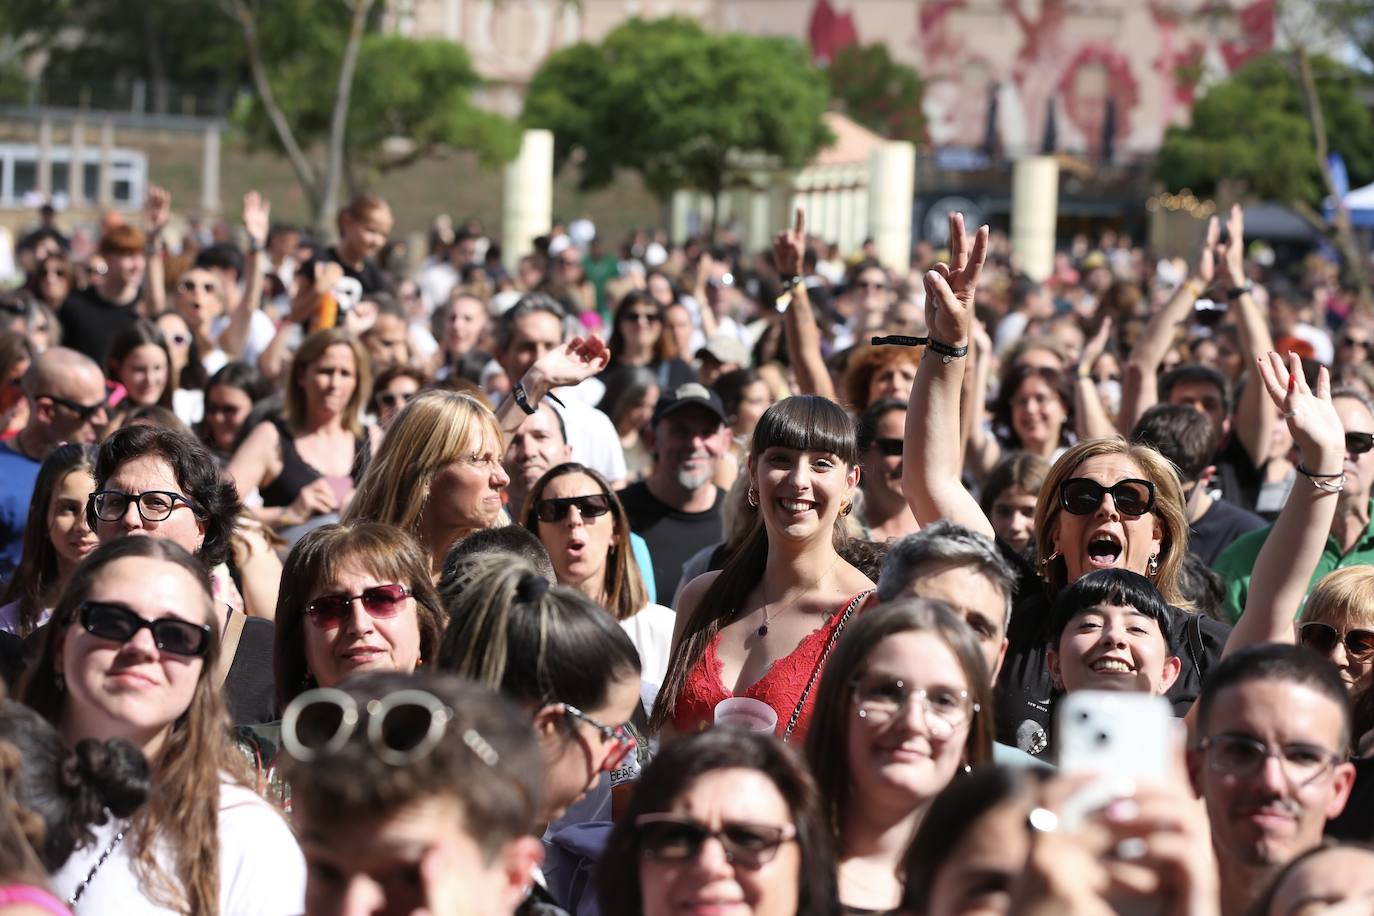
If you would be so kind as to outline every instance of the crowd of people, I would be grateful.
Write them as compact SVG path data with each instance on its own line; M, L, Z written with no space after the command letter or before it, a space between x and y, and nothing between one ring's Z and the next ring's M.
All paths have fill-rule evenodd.
M903 273L807 233L802 213L760 253L730 234L678 244L646 231L611 245L588 221L556 222L511 269L479 224L434 220L428 252L406 252L385 199L363 193L339 211L334 245L272 220L269 201L248 193L241 226L191 232L156 187L138 217L107 217L95 250L81 252L49 217L17 246L24 285L0 295L0 669L0 913L377 914L1068 914L1155 912L1225 916L1374 911L1374 487L1374 320L1322 258L1287 264L1245 238L1240 208L1207 223L1195 259L1154 259L1124 234L1073 238L1044 281L1023 274L1005 236L952 215L943 249L919 240ZM1066 708L1114 710L1113 695L1159 708L1166 730L1151 732L1124 774L1084 766Z

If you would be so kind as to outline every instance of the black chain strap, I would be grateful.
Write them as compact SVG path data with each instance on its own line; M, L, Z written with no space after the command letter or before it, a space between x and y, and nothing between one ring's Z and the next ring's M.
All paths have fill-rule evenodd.
M864 602L873 590L868 590L857 595L846 608L829 637L796 707L790 717L782 738L783 743L788 741L802 713L805 704L830 652L854 610Z

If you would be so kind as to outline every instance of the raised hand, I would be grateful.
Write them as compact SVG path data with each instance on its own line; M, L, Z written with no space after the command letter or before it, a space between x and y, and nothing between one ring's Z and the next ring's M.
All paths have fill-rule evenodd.
M1098 330L1085 344L1081 353L1078 365L1079 374L1090 373L1093 366L1105 351L1112 329L1112 320L1110 316L1104 316Z
M1195 273L1196 277L1203 283L1204 289L1211 286L1215 278L1215 256L1219 246L1220 230L1218 219L1213 215L1209 220L1201 248Z
M250 191L243 197L243 223L246 231L255 249L261 249L266 245L270 224L270 202L256 191Z
M1228 242L1217 246L1217 254L1225 268L1228 281L1232 287L1240 287L1245 283L1244 260L1244 225L1243 212L1239 204L1233 204L1227 219Z
M938 262L924 275L926 326L932 339L953 347L967 346L973 316L977 283L986 257L988 242L988 229L986 225L979 228L971 241L966 234L962 212L950 213L950 262Z
M1258 372L1272 401L1283 417L1302 455L1303 467L1315 474L1339 474L1344 466L1345 451L1343 426L1332 402L1329 372L1326 367L1320 367L1315 393L1308 385L1303 373L1300 358L1294 353L1287 354L1288 366L1284 366L1284 358L1274 351L1256 360Z
M610 352L605 342L595 335L584 337L576 337L561 346L550 351L538 360L533 368L538 370L551 389L577 384L603 370L609 364Z
M785 279L800 275L803 262L806 243L804 210L799 206L795 212L795 226L791 229L785 229L774 236L772 241L775 266L780 276Z
M160 186L152 185L148 190L142 211L145 231L147 235L154 237L160 234L166 227L170 221L170 193Z

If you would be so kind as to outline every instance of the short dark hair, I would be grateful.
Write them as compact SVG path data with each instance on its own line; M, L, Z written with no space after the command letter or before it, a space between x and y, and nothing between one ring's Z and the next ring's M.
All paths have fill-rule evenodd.
M194 503L194 510L205 525L205 535L198 556L209 571L230 558L230 541L242 507L235 486L221 473L218 463L202 443L188 432L162 427L138 424L119 429L101 444L97 456L95 472L95 490L103 489L108 480L123 463L145 456L161 457L170 467L177 484ZM93 502L87 502L87 522L93 530L97 527Z
M462 827L490 863L505 844L533 831L540 807L543 772L543 757L526 716L513 703L467 680L431 672L377 672L354 677L338 688L353 697L360 708L400 690L420 690L434 697L450 710L444 734L427 755L399 767L378 757L362 727L337 751L303 764L283 755L297 821L305 819L324 827L393 816L405 807L434 798L454 798L460 803Z
M878 580L878 600L885 602L897 599L908 589L921 566L933 563L963 566L985 578L1006 600L1005 615L1008 623L1017 582L1016 574L1010 563L1002 556L991 538L959 524L941 519L912 535L903 536L890 547Z
M231 270L236 278L243 276L245 261L242 251L235 245L225 242L220 242L200 251L196 258L193 267L202 269Z
M717 378L711 387L720 398L727 418L735 415L743 398L744 390L751 385L763 380L756 368L741 368L724 373Z
M1240 649L1224 658L1213 668L1204 681L1197 702L1197 732L1206 737L1212 708L1218 695L1227 689L1240 686L1250 682L1267 680L1284 682L1309 689L1329 699L1340 708L1343 725L1340 751L1348 749L1353 729L1353 715L1349 695L1335 667L1325 658L1306 647L1283 643L1266 643Z
M1183 364L1161 376L1158 382L1158 397L1161 402L1170 403L1172 390L1180 383L1194 383L1209 384L1216 388L1222 401L1224 413L1230 414L1233 404L1233 391L1230 383L1224 375L1213 367L1197 364Z
M567 312L557 300L542 292L531 292L523 296L513 305L499 316L496 322L494 343L497 350L504 352L508 350L514 335L517 320L533 313L542 312L553 316L558 319L565 339L567 335Z
M1013 401L1019 388L1030 378L1037 378L1044 382L1061 401L1066 417L1060 434L1062 440L1074 427L1075 405L1072 387L1066 372L1036 365L1014 364L1003 376L992 406L993 424L998 431L1004 431L1013 446L1019 448L1021 444L1013 426Z
M1172 611L1160 592L1146 577L1126 569L1099 569L1087 574L1062 590L1055 599L1051 627L1052 645L1057 645L1066 627L1073 618L1096 607L1106 605L1130 607L1157 623L1169 652L1174 654L1169 629L1172 619Z
M442 592L452 585L471 559L492 554L507 554L517 556L529 562L551 584L557 584L556 572L548 553L543 544L533 532L517 524L512 524L485 529L478 529L454 542L446 553L438 588Z
M718 727L665 744L657 757L646 767L624 815L616 823L601 859L618 867L598 869L600 910L606 916L638 916L642 911L642 889L640 875L640 838L636 820L643 815L669 811L675 801L705 774L730 769L755 770L770 780L785 801L794 825L800 857L796 916L827 916L838 911L838 892L831 836L823 813L819 792L808 770L792 749L770 736Z
M1190 407L1161 403L1150 407L1140 418L1131 434L1131 441L1152 447L1173 463L1179 472L1183 483L1196 481L1217 454L1217 430L1209 420Z
M877 437L877 425L887 414L898 411L907 412L908 404L902 401L893 399L885 399L873 403L867 406L860 415L856 423L856 439L858 450L862 452L871 446Z

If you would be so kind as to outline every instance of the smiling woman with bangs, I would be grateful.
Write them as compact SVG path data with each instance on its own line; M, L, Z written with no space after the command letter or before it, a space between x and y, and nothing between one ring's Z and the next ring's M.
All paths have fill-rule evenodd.
M836 403L818 396L798 396L780 401L766 411L756 427L748 459L750 531L723 569L693 579L680 594L673 652L651 723L652 728L694 733L712 723L716 704L731 697L746 697L769 704L777 715L777 735L799 741L806 733L822 668L831 645L874 588L872 581L839 554L845 538L841 518L849 514L860 475L854 423Z

